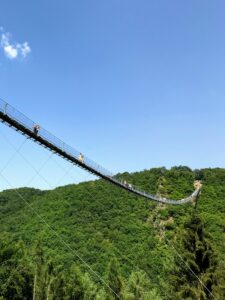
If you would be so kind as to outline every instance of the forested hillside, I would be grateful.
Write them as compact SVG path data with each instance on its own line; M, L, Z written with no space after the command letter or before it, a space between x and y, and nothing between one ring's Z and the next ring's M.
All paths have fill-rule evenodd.
M35 295L34 299L187 299L225 299L225 169L206 169L193 171L187 167L174 167L169 170L161 167L137 173L126 173L116 175L148 192L176 199L182 198L193 191L193 183L195 179L202 180L203 190L196 209L190 204L179 206L161 205L133 195L101 180L66 186L50 191L43 191L25 188L0 192L0 299L31 299Z

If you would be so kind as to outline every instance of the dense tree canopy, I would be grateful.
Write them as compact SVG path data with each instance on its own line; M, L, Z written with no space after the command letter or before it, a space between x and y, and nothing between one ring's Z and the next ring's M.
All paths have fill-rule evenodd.
M180 166L169 169L157 168L133 174L125 173L117 176L150 192L177 199L182 198L192 192L194 179L203 180L203 190L195 213L192 205L176 206L161 205L139 198L103 181L99 180L61 187L51 191L42 191L26 188L0 192L0 299L96 299L100 300L107 299L127 299L179 299L210 299L210 292L218 299L224 299L225 287L224 276L225 254L224 250L225 242L225 169L205 169L192 171L189 167ZM207 289L189 272L171 245L175 247L189 267L197 274Z

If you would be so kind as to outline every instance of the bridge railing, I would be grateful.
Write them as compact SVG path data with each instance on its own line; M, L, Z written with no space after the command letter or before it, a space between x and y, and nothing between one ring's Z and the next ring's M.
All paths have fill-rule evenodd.
M37 125L37 124L22 113L3 100L1 98L0 101L0 111L14 120L21 124L26 128L31 131L33 131L35 125ZM71 156L77 159L79 159L80 151L79 151L72 147L68 145L64 142L42 127L40 127L40 129L38 133L39 136L62 151ZM102 174L109 177L113 177L113 174L92 160L85 156L84 157L84 164L96 170Z
M83 165L86 170L91 169L98 172L94 172L97 176L97 173L103 175L102 178L107 177L118 185L137 194L153 200L165 203L175 204L179 204L189 202L195 197L199 194L199 188L194 191L189 197L182 199L178 201L170 199L166 199L155 196L145 192L138 188L125 182L115 178L113 174L84 155L83 160ZM24 127L31 132L34 132L34 126L38 124L34 122L27 117L2 99L0 99L0 112ZM68 145L52 134L48 131L41 127L38 133L41 138L59 149L63 152L79 161L79 157L81 153L77 150Z
M37 125L37 124L22 113L9 104L7 102L0 98L0 111L7 115L12 119L23 125L26 128L32 132L33 132L34 126ZM67 154L79 160L79 156L81 152L70 146L42 127L40 127L38 134L39 136L54 146L58 148ZM83 161L85 165L97 171L103 175L108 177L128 189L128 185L123 181L119 179L116 179L112 173L92 160L86 156L84 156L84 160ZM132 185L132 190L140 191L140 189Z

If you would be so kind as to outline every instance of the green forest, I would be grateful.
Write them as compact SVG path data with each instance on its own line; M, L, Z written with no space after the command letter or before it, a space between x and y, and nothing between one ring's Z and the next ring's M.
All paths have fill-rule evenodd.
M225 168L193 170L185 166L167 168L161 167L140 172L117 174L118 177L148 192L175 199L180 199L192 193L194 180L201 180L203 187L196 208L192 204L176 205L159 204L134 195L102 180L98 180L60 187L50 191L43 191L26 187L2 191L0 197L0 299L32 299L36 300L85 299L110 299L136 300L187 299L201 300L210 299L225 300Z

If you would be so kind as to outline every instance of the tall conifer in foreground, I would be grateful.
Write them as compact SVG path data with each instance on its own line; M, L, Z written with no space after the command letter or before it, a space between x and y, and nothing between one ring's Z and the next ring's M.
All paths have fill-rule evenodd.
M122 283L122 279L120 273L120 267L118 262L116 258L112 258L109 264L108 271L108 284L111 290L108 291L108 298L106 298L110 300L114 299L118 299L118 296L121 297L123 285Z
M175 260L175 268L171 277L172 297L174 299L192 299L200 300L213 299L212 294L212 287L215 282L214 274L216 270L217 264L216 258L211 246L209 239L209 236L205 231L202 221L195 211L185 224L182 232L177 238L178 242L177 245L184 261L184 263L178 256Z

